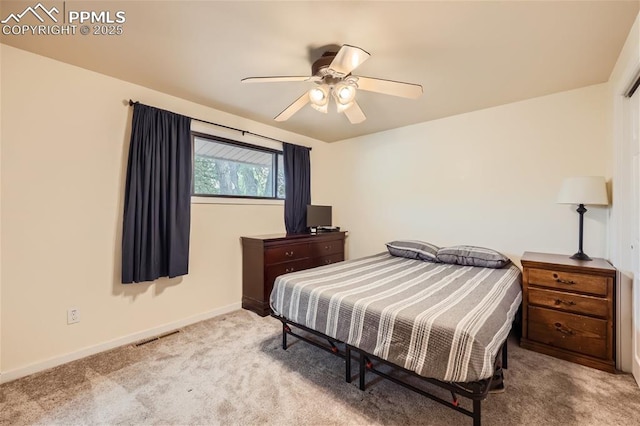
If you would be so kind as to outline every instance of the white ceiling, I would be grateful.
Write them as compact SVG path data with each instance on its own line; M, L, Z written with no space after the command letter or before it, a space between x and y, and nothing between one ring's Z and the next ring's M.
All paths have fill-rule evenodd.
M329 142L385 130L607 81L616 59L638 11L638 1L410 1L333 2L329 1L150 1L90 2L66 1L66 9L126 11L123 36L1 36L1 42L267 124ZM425 93L418 101L359 91L357 99L368 120L354 126L332 108L326 116L307 106L285 123L273 122L273 118L314 83L240 84L243 77L278 75L310 75L310 63L323 52L322 46L352 44L372 54L353 74L422 84ZM38 1L4 2L0 4L2 18ZM43 1L44 6L63 6L61 1Z

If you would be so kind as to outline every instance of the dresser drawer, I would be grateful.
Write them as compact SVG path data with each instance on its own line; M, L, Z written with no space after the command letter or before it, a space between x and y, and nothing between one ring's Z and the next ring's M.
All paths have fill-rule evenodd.
M275 278L281 275L293 272L301 271L313 267L313 259L304 259L300 260L282 263L266 267L265 280L265 284L267 284L267 288L265 289L267 298L270 295L273 285Z
M265 265L269 265L283 262L287 262L310 257L311 251L310 244L306 243L304 244L293 244L266 248L264 252Z
M593 318L541 308L528 306L528 338L533 341L555 347L566 349L599 358L607 358L607 321Z
M528 271L528 281L529 285L535 285L558 289L588 293L596 295L606 296L608 287L607 277L566 272L549 269L530 268Z
M344 242L341 240L329 240L327 241L313 242L311 245L311 253L313 257L321 257L344 252Z
M538 288L529 288L528 293L528 304L557 309L568 312L583 314L605 318L609 317L609 301L598 297L581 295Z
M340 253L327 256L326 256L313 259L313 263L312 267L322 266L331 264L343 261L344 259L344 255L343 253Z

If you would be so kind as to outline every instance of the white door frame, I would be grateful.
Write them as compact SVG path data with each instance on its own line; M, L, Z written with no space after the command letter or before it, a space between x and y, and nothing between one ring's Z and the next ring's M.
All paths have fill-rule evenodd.
M626 96L628 89L640 74L636 71L627 78L628 85L622 90L618 90L614 102L614 139L613 208L611 229L614 244L611 245L611 258L618 270L616 313L617 321L617 367L623 371L632 372L640 386L640 89L630 97ZM636 65L635 69L640 71L640 65Z
M629 155L631 178L629 183L630 199L630 220L629 227L631 232L629 250L630 258L630 265L632 272L632 301L631 312L632 322L631 329L632 337L631 341L632 353L632 374L640 386L640 94L637 90L628 101L630 117L629 123L631 127L628 133L630 137L627 141L629 145Z

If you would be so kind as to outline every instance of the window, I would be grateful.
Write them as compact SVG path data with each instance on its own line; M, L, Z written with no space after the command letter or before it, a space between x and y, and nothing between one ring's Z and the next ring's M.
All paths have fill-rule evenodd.
M282 152L218 137L211 136L192 132L194 158L193 183L193 195L204 196L284 199L285 195L283 156Z

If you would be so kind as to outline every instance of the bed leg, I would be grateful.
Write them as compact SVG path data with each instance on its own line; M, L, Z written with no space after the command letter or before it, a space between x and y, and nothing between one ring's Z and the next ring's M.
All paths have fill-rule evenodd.
M359 352L360 357L359 358L359 389L362 391L366 390L365 389L365 357L363 352Z
M282 342L282 346L283 350L287 350L287 331L291 330L290 329L287 325L287 324L283 322L283 329Z
M351 383L351 351L349 346L345 344L345 379L347 383Z
M507 369L508 367L507 362L508 356L507 341L505 341L502 347L502 367L503 369Z
M473 402L473 426L481 426L481 400L478 400L474 399Z

